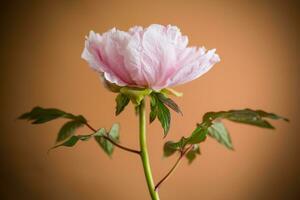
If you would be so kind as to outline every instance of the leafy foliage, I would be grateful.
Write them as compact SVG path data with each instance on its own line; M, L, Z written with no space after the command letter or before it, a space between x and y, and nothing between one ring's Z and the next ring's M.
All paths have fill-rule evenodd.
M84 125L81 121L76 120L72 120L67 122L61 127L61 128L57 136L56 142L60 142L63 141L73 135L77 128L78 128Z
M75 115L63 111L58 109L50 108L35 107L29 112L23 114L18 118L27 120L32 121L32 124L39 124L44 123L60 118L64 118L69 119L61 128L58 133L56 141L58 144L51 148L52 149L59 147L72 147L76 145L78 141L88 141L93 136L97 142L104 151L110 156L112 155L114 149L114 145L106 138L108 138L117 143L119 142L119 125L114 123L108 134L104 128L99 129L97 132L87 135L74 135L75 131L80 127L87 124L87 120L81 115Z
M173 110L178 113L182 114L182 112L177 104L171 99L160 93L156 93L156 95L160 101Z
M99 145L104 151L107 155L111 156L113 152L114 148L114 145L104 137L108 137L113 141L117 143L119 142L119 125L114 123L111 129L108 134L107 132L104 128L100 128L97 132L87 135L74 135L64 142L55 146L50 149L52 149L63 146L68 147L72 147L76 145L78 141L87 141L92 137L94 138Z
M94 137L96 141L99 145L106 153L107 155L111 156L114 150L114 145L108 140L103 137L104 136L108 137L113 141L117 143L119 142L119 126L118 124L114 124L108 134L104 128L99 129L97 133L96 133Z
M34 124L38 124L45 123L52 120L59 118L64 118L76 120L80 121L83 123L87 122L86 121L84 117L80 115L77 115L77 116L70 113L65 112L61 110L53 108L44 108L37 106L38 107L34 107L30 112L27 112L18 117L20 118L18 119L26 119L33 122L31 123Z
M182 113L180 109L176 103L172 100L164 95L160 93L152 92L150 96L151 100L150 101L150 106L151 110L150 115L150 123L152 123L156 118L157 117L161 124L164 131L164 135L165 137L168 133L170 127L171 117L168 107L172 109L178 113Z
M213 122L213 123L208 129L208 135L213 138L217 140L220 143L226 146L228 149L233 150L233 146L232 143L231 138L226 128L222 122L215 121L217 122Z
M60 142L65 140L73 135L76 129L84 125L87 121L82 115L74 115L70 113L65 112L61 110L53 108L49 108L35 107L29 112L23 114L18 118L21 119L26 119L33 122L31 123L34 124L39 124L48 122L59 118L63 118L70 119L70 121L66 122L62 127L59 132L57 137L56 142Z
M172 155L176 152L180 150L181 150L182 145L179 142L177 143L170 141L169 141L165 143L164 146L164 156L167 157L171 156Z
M200 148L199 144L194 144L191 149L187 152L185 156L188 160L189 164L191 164L195 159L198 153L199 156L201 154L200 149Z
M79 140L84 141L86 141L90 139L90 137L94 135L95 134L92 134L88 135L74 135L64 142L55 146L50 149L52 149L63 146L67 147L71 147L75 146L75 145Z
M115 114L118 115L121 113L128 104L130 100L131 99L127 96L121 93L117 95L116 100L116 109Z
M256 126L264 128L275 129L266 119L266 118L275 120L280 119L287 121L289 121L288 119L280 116L273 113L270 113L260 110L244 109L242 110L234 110L215 112L208 112L203 116L203 120L195 129L189 137L183 137L177 142L169 141L165 143L164 148L164 155L169 156L173 155L177 151L182 152L193 145L192 149L187 152L186 157L190 163L196 158L197 154L200 154L200 149L199 151L196 149L200 148L199 143L203 142L206 139L207 135L216 140L231 150L233 149L231 138L227 130L223 124L220 120L225 119L235 122L247 124Z

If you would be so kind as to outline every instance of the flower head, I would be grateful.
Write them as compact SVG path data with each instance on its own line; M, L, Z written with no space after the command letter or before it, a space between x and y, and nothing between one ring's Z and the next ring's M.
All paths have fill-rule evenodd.
M199 48L195 47L187 47L188 43L188 37L181 34L179 28L170 25L166 26L154 24L146 28L137 26L130 28L128 32L121 31L114 28L100 35L91 31L85 42L85 47L82 54L82 58L86 60L93 69L103 74L106 80L119 86L128 86L146 88L150 88L154 90L160 90L164 88L182 84L194 80L205 73L216 63L220 61L219 55L215 54L215 49L207 51L204 47Z

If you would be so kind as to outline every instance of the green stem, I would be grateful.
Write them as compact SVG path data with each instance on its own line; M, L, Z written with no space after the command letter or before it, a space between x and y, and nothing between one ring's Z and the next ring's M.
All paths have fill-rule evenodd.
M159 196L157 191L155 191L155 187L153 179L150 165L148 152L147 148L146 137L146 123L145 106L145 102L143 99L140 104L139 111L139 122L140 142L140 153L143 165L145 175L148 187L152 200L159 200Z

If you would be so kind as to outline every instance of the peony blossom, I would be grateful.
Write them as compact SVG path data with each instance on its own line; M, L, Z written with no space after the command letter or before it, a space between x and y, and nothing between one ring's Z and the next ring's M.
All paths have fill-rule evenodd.
M208 71L216 63L220 61L219 56L215 53L215 49L207 50L203 47L199 48L195 47L188 47L188 37L181 34L179 27L169 25L167 26L153 24L146 28L138 26L130 28L128 32L121 31L114 28L106 32L101 35L91 31L85 42L85 47L82 54L82 58L86 60L93 69L104 75L105 80L120 86L129 86L146 88L150 88L157 91L165 88L185 83L194 80Z

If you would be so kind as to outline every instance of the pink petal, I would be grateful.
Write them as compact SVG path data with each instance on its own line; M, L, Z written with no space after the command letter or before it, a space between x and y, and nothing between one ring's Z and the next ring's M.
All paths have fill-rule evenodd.
M219 55L215 54L215 49L209 50L206 54L204 48L201 48L197 50L199 51L192 52L184 59L182 65L175 74L170 80L170 82L168 86L172 86L185 83L193 80L199 77L205 73L210 69L214 66L213 65L220 61Z
M206 72L216 63L220 61L219 56L215 54L215 50L211 50L207 52L204 48L187 47L188 41L187 36L182 35L178 27L170 25L166 26L154 24L144 29L139 26L131 27L128 32L119 31L114 28L102 35L97 34L91 31L89 37L87 37L84 50L81 57L86 60L92 68L99 72L104 74L105 79L120 86L130 85L130 86L151 88L155 90L159 90L167 87L185 83L197 78Z

